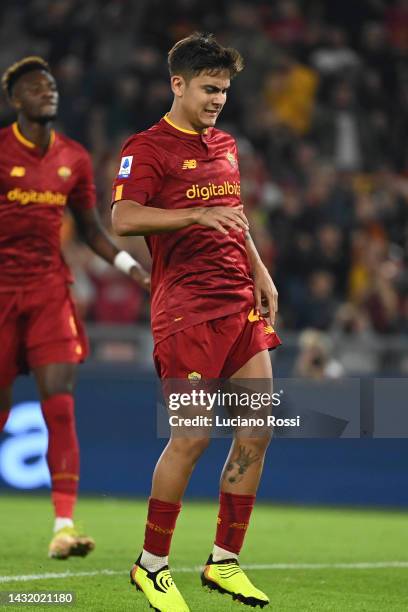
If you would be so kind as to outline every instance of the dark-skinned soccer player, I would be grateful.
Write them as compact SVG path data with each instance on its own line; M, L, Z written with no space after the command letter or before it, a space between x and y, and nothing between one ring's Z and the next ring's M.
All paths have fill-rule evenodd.
M32 56L24 58L7 69L2 78L3 89L16 114L16 122L0 131L0 342L0 430L4 428L11 407L13 382L19 373L31 371L35 379L48 432L47 460L51 479L51 495L55 513L54 534L49 547L49 557L62 559L75 555L84 556L94 549L94 539L80 533L74 525L73 516L77 496L79 476L79 450L76 429L73 392L76 367L87 355L86 337L70 294L71 274L60 252L60 231L65 208L69 208L75 220L79 234L92 251L131 277L148 291L150 283L149 274L125 251L119 250L103 228L95 206L95 190L90 156L80 144L52 129L52 122L57 117L58 101L57 85L48 65L41 57Z

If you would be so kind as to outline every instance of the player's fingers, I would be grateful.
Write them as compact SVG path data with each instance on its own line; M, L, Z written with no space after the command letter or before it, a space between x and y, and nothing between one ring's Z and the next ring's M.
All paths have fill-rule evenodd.
M210 226L212 227L218 231L226 235L229 233L227 229L219 222L216 220L214 220L213 224Z
M259 314L261 313L262 305L262 295L260 290L255 287L254 291L255 305L255 312Z
M275 321L277 309L277 293L275 289L268 294L268 299L269 313L271 320L272 327L275 323Z
M247 224L247 225L249 229L249 223L248 219L243 211L242 207L241 209L238 209L238 212L241 219Z
M231 219L243 229L246 230L250 229L247 221L245 217L235 211L231 209L230 214L225 215Z

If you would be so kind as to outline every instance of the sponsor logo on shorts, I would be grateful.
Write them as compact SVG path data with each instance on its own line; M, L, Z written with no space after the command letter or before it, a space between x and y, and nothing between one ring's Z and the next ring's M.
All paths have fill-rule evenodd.
M199 373L195 371L194 371L188 374L188 380L192 382L198 381L202 379L202 375Z
M26 171L25 167L19 166L15 166L11 169L10 174L10 176L15 177L24 177L26 173Z
M130 176L133 159L133 156L125 156L121 158L120 168L119 170L118 177L123 178L127 178Z
M74 336L78 336L78 331L74 316L72 315L70 315L69 320L69 324L72 332Z
M248 315L248 321L252 323L253 322L259 321L263 319L263 317L259 314L255 312L255 309L251 309L251 310Z
M7 192L7 197L9 201L17 201L22 205L26 205L30 203L53 205L61 206L66 204L67 200L67 195L59 192L55 192L48 190L40 192L35 190L23 190L19 188L16 188Z
M197 168L197 160L193 159L188 159L184 160L182 167L183 170L188 170Z
M264 332L267 336L268 335L275 333L275 332L274 328L270 325L268 325L264 327Z
M222 184L208 183L208 185L202 186L193 183L190 188L186 190L186 195L187 199L200 199L204 201L221 196L240 196L241 191L239 182L224 181Z

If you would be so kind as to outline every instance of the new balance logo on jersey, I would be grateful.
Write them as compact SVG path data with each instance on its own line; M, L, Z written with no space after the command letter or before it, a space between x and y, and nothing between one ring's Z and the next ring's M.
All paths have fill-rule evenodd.
M197 160L193 159L186 159L188 160L184 160L182 167L183 170L189 169L193 169L197 168Z
M24 167L20 166L14 166L10 172L10 176L15 177L24 177L26 172L26 170Z

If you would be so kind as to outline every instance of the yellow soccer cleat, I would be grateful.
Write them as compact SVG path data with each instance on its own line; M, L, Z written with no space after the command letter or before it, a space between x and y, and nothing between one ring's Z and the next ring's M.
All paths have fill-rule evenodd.
M79 532L73 527L65 527L56 532L49 546L48 556L51 558L60 559L66 559L71 556L79 556L84 557L95 548L95 543L93 539L87 536L79 534Z
M143 592L147 599L152 609L158 612L189 612L189 608L176 586L170 573L168 566L166 566L156 572L151 572L140 566L140 556L133 566L130 573L130 578L131 584L135 585L136 589Z
M242 603L249 606L254 607L260 606L262 608L269 604L269 600L267 596L253 585L239 565L237 560L233 559L229 559L218 562L214 562L211 555L208 560L201 577L202 585L211 590L215 590L222 594L228 594L232 596L233 600L237 600Z

